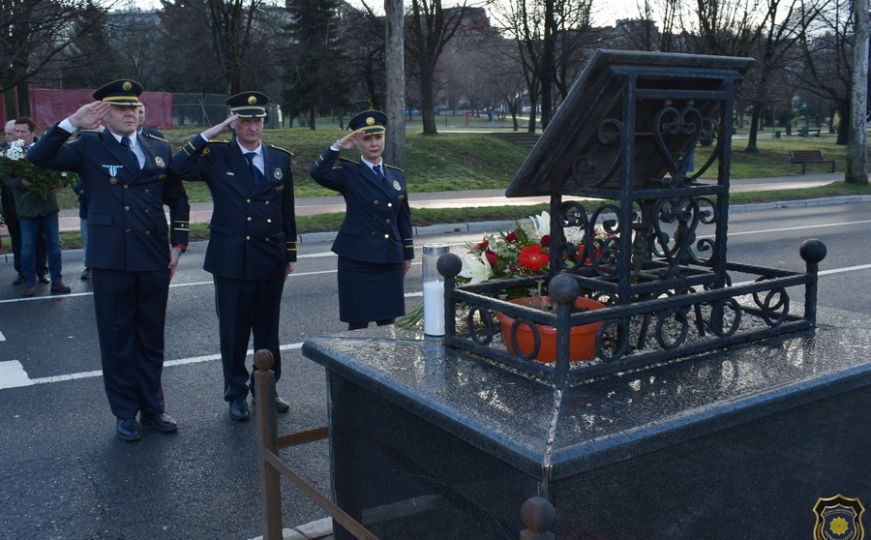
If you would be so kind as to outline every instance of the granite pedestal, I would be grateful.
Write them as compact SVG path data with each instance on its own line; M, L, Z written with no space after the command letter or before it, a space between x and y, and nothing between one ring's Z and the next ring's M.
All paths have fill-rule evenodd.
M388 328L306 341L302 353L327 368L333 487L335 502L383 539L520 539L520 507L529 496L542 495L555 505L557 539L744 538L811 538L815 520L812 509L818 498L841 494L871 503L871 320L862 315L821 308L816 336L778 339L673 362L650 369L591 382L563 391L490 365L471 354L444 347L439 340Z

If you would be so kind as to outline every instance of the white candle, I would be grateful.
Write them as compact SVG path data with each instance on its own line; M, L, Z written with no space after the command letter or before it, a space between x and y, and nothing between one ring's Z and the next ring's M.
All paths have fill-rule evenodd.
M423 290L424 316L424 333L433 336L444 336L445 330L444 281L437 280L423 283Z

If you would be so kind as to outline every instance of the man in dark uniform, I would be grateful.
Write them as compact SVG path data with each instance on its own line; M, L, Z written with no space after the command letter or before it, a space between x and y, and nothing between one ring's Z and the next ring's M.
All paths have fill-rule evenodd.
M226 99L231 114L224 122L210 128L186 144L175 156L172 169L181 179L206 181L211 192L214 208L210 226L210 239L203 268L214 276L224 382L224 399L229 402L229 415L232 420L245 422L249 417L247 402L249 375L245 362L250 335L253 331L255 350L266 348L273 353L276 381L281 375L278 329L282 291L287 274L291 272L297 255L296 231L291 163L292 154L281 148L264 144L261 139L268 97L259 92L245 92ZM231 128L235 135L229 142L210 140ZM276 395L275 410L286 413L290 405ZM253 391L253 369L250 387Z
M149 135L163 139L164 137L162 132L147 126L145 122L146 116L146 108L145 104L141 103L137 108L138 128L137 132L141 135Z
M349 121L350 134L337 141L326 150L310 168L310 174L319 184L342 193L346 203L346 216L331 250L338 254L338 283L340 310L340 320L348 323L350 330L368 327L370 320L382 325L391 324L396 317L404 314L404 277L410 266L414 253L407 184L404 172L400 169L384 164L381 157L384 147L387 117L383 112L369 110L358 114ZM361 160L353 161L339 158L340 151L356 147L361 153Z
M136 135L138 97L142 91L142 85L132 80L118 80L101 87L92 95L97 101L83 106L72 115L52 128L29 150L31 162L51 169L77 171L90 198L87 217L88 237L88 260L93 272L93 289L105 387L112 412L116 417L117 436L124 441L138 441L142 434L135 418L138 412L141 423L166 434L177 430L176 421L165 412L161 378L164 356L164 326L169 284L181 254L187 246L189 205L182 182L168 173L172 157L170 144L162 139ZM64 144L71 134L79 130L95 129L102 124L106 128L98 133L81 132L74 142ZM171 219L169 232L163 210L164 203L169 206Z

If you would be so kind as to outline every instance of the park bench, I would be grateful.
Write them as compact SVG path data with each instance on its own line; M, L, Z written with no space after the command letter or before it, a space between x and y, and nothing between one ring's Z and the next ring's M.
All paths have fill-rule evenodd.
M824 159L822 151L817 149L818 150L798 150L790 151L790 162L794 164L802 164L801 174L806 173L806 165L819 163L831 165L831 172L835 172L835 161Z

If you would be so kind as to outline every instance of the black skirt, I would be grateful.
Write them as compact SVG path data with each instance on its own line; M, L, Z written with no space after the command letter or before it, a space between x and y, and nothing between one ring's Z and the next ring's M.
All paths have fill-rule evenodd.
M381 264L360 261L338 256L338 289L341 321L359 323L391 319L404 315L404 278L403 263L387 263Z

